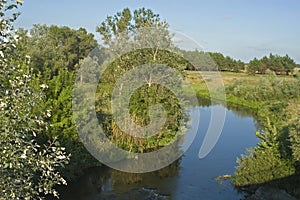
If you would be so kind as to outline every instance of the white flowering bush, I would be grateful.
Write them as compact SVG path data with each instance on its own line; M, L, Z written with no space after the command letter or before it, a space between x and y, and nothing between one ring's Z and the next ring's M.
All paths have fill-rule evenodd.
M28 58L23 58L13 53L14 43L16 42L12 24L18 15L14 10L23 2L19 0L13 1L0 0L0 29L1 33L0 40L0 199L41 199L50 193L58 198L58 194L53 187L58 184L66 184L65 180L61 177L57 170L68 162L69 157L55 139L50 142L42 143L37 139L47 131L48 124L44 120L51 115L49 110L43 111L43 95L41 91L31 86L32 79L31 72L28 66ZM47 86L43 85L40 89L47 89ZM11 16L5 14L10 12Z

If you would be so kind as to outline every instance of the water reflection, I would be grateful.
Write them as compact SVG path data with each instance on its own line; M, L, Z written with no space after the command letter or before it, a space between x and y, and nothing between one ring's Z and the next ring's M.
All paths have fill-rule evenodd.
M235 111L228 110L223 131L221 136L215 147L209 155L203 159L198 159L198 153L209 124L212 106L208 107L201 107L197 106L191 109L191 118L195 117L195 109L200 109L200 123L196 138L188 150L183 157L167 167L157 171L149 173L139 174L126 173L114 170L104 166L96 168L88 169L85 174L75 183L71 183L66 187L61 189L61 200L68 200L125 199L218 199L241 199L243 195L238 193L229 181L218 182L214 180L219 175L233 174L236 166L236 159L240 154L244 153L246 148L256 145L258 141L254 133L256 129L255 122L249 113L243 112L242 114ZM185 137L190 137L188 131Z
M180 161L178 160L165 168L154 172L140 174L128 173L115 170L104 166L87 169L85 175L80 178L76 183L72 183L66 187L60 189L62 194L61 199L76 200L117 199L171 199L172 188L176 188L176 182L174 178L179 175L180 167Z

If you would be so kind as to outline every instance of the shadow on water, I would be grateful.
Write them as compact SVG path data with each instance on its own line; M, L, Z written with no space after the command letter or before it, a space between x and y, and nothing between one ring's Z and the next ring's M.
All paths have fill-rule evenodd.
M298 198L296 199L300 199L300 189L299 191L300 183L300 174L295 174L297 175L294 175L278 179L272 181L266 182L259 184L255 184L243 186L236 188L241 192L245 192L247 198L251 199L251 197L256 196L256 198L260 198L279 199L288 199L292 200ZM290 196L293 195L294 197Z
M139 174L121 172L105 166L86 169L86 173L75 183L71 183L67 187L63 187L59 189L61 192L61 199L72 199L85 200L108 199L153 199L170 199L171 188L175 188L171 179L173 177L178 176L180 166L179 161L176 161L169 166L163 169L154 172Z
M176 199L239 199L243 198L243 193L235 189L230 180L216 181L216 177L227 174L231 175L235 172L236 159L248 148L256 145L258 141L254 133L256 129L256 125L251 113L232 111L228 109L223 130L221 135L216 145L208 156L203 159L198 159L199 150L201 146L209 124L211 115L211 111L214 106L222 106L218 105L209 106L209 104L202 106L190 107L190 116L194 118L198 108L200 111L200 123L192 125L191 130L197 128L197 134L191 146L180 159L176 161L172 164L160 170L153 172L141 174L133 174L121 172L104 166L87 169L86 172L78 181L71 183L66 187L59 188L62 200L87 200L110 199ZM185 137L192 137L188 130Z

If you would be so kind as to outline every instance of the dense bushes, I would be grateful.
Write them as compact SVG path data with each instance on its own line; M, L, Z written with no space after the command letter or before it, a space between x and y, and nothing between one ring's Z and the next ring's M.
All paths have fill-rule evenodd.
M111 102L113 91L116 86L116 82L130 70L145 63L153 62L151 52L146 53L150 49L145 49L141 50L138 50L125 55L111 64L105 71L101 77L96 95L97 99L96 104L96 109L98 113L100 123L106 131L106 135L116 144L120 147L130 152L138 152L140 153L153 151L170 144L176 139L176 135L180 132L182 135L183 131L181 125L187 121L182 112L182 106L180 97L176 97L172 91L162 85L155 83L156 78L147 77L147 73L141 73L151 85L145 85L137 89L132 95L130 99L129 110L132 120L137 124L143 127L151 123L149 108L154 105L161 104L166 112L166 121L159 132L152 136L146 137L134 137L123 131L116 123L116 121L113 117L114 114L111 109ZM161 50L156 52L157 60L162 63L172 66L183 73L183 65L179 64L183 62L176 54ZM167 84L172 85L180 90L180 85L177 83L179 78L171 78L167 77L162 77ZM134 86L135 80L131 80L130 84ZM166 73L160 70L160 75ZM167 73L171 77L176 75ZM116 116L123 116L123 112ZM126 91L125 87L122 92ZM154 84L150 82L154 80ZM145 54L150 56L144 56Z
M296 79L278 77L274 75L269 75L261 77L258 83L251 83L251 80L238 80L233 83L226 88L227 93L231 95L235 96L251 101L260 101L262 102L280 100L286 100L298 98L300 97L300 81Z
M48 194L58 195L54 187L59 184L66 184L66 182L61 176L58 170L68 162L69 158L65 151L54 138L45 136L50 125L45 121L52 115L44 106L44 97L42 89L47 87L44 83L34 88L33 83L34 76L30 67L29 58L16 53L15 46L17 42L12 24L16 19L18 15L14 9L18 7L22 2L21 0L13 1L0 0L0 14L1 18L0 23L0 123L0 199L39 199ZM40 142L42 138L47 139L43 142Z
M274 180L286 177L295 174L295 169L293 165L290 161L283 159L271 149L266 149L260 150L256 149L252 150L248 150L247 154L243 156L237 160L238 166L235 173L235 177L233 181L236 186L245 186L264 183Z
M296 161L299 165L300 159L300 119L298 119L293 122L289 128L289 134L293 156Z
M280 186L280 179L286 177L293 175L299 170L300 140L299 129L300 125L299 116L300 111L298 102L300 98L300 81L292 78L279 78L271 73L268 75L262 76L258 82L254 82L252 79L241 81L236 81L227 87L227 95L246 100L252 105L259 101L263 106L257 110L258 119L260 123L265 129L256 133L260 141L257 147L249 151L238 160L238 166L235 175L234 184L238 186L244 186L265 183L278 179L278 183Z
M248 150L247 154L238 159L237 162L239 164L235 173L235 177L234 182L237 186L243 186L247 185L263 183L295 174L295 166L293 165L293 161L289 159L285 148L281 148L282 143L286 143L282 139L281 133L277 130L276 126L272 125L268 119L264 129L264 130L260 132L256 132L257 136L260 140L259 144L253 149Z
M88 33L85 29L81 28L77 30L72 29L68 27L64 27L40 25L34 25L32 29L28 30L19 30L20 39L17 45L16 52L20 55L26 55L30 60L30 67L32 67L35 77L33 81L36 86L45 85L44 109L50 110L51 117L46 120L51 125L46 133L46 137L57 137L61 144L71 156L70 163L61 171L67 179L73 179L80 175L84 168L94 166L99 164L90 154L85 148L80 140L74 123L72 107L73 87L77 71L81 65L81 60L87 56L91 50L95 48L97 43L93 35Z

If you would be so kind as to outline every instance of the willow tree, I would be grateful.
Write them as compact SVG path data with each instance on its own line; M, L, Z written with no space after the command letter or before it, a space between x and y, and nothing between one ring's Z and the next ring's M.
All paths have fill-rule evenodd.
M156 150L171 143L176 139L177 132L183 132L181 124L185 114L181 111L182 106L180 102L184 96L178 96L165 85L172 85L179 91L181 86L179 82L180 79L177 74L159 67L158 65L171 67L184 77L184 72L187 62L180 56L174 52L175 47L172 42L172 35L168 30L169 25L150 9L141 8L132 12L127 8L113 16L109 16L97 29L102 37L104 49L109 52L108 63L104 63L106 69L101 76L97 93L97 99L96 108L100 117L99 118L105 128L110 138L122 148L132 152L147 152ZM143 76L145 82L138 88L133 93L130 98L129 109L131 119L125 120L132 120L137 124L142 127L150 126L153 115L162 117L159 113L153 114L150 108L158 104L162 105L166 112L166 122L157 134L147 137L137 137L130 135L119 126L115 119L112 119L112 115L123 116L123 108L122 106L114 112L111 108L111 102L115 89L119 89L120 93L125 94L130 91L122 88L122 85L138 85L140 80L137 77ZM140 69L137 73L130 78L124 80L124 76L135 69ZM119 80L125 81L124 84L118 85ZM151 74L161 74L161 76L155 76ZM163 107L155 107L160 111ZM125 125L128 122L123 120ZM169 78L173 76L172 80Z

